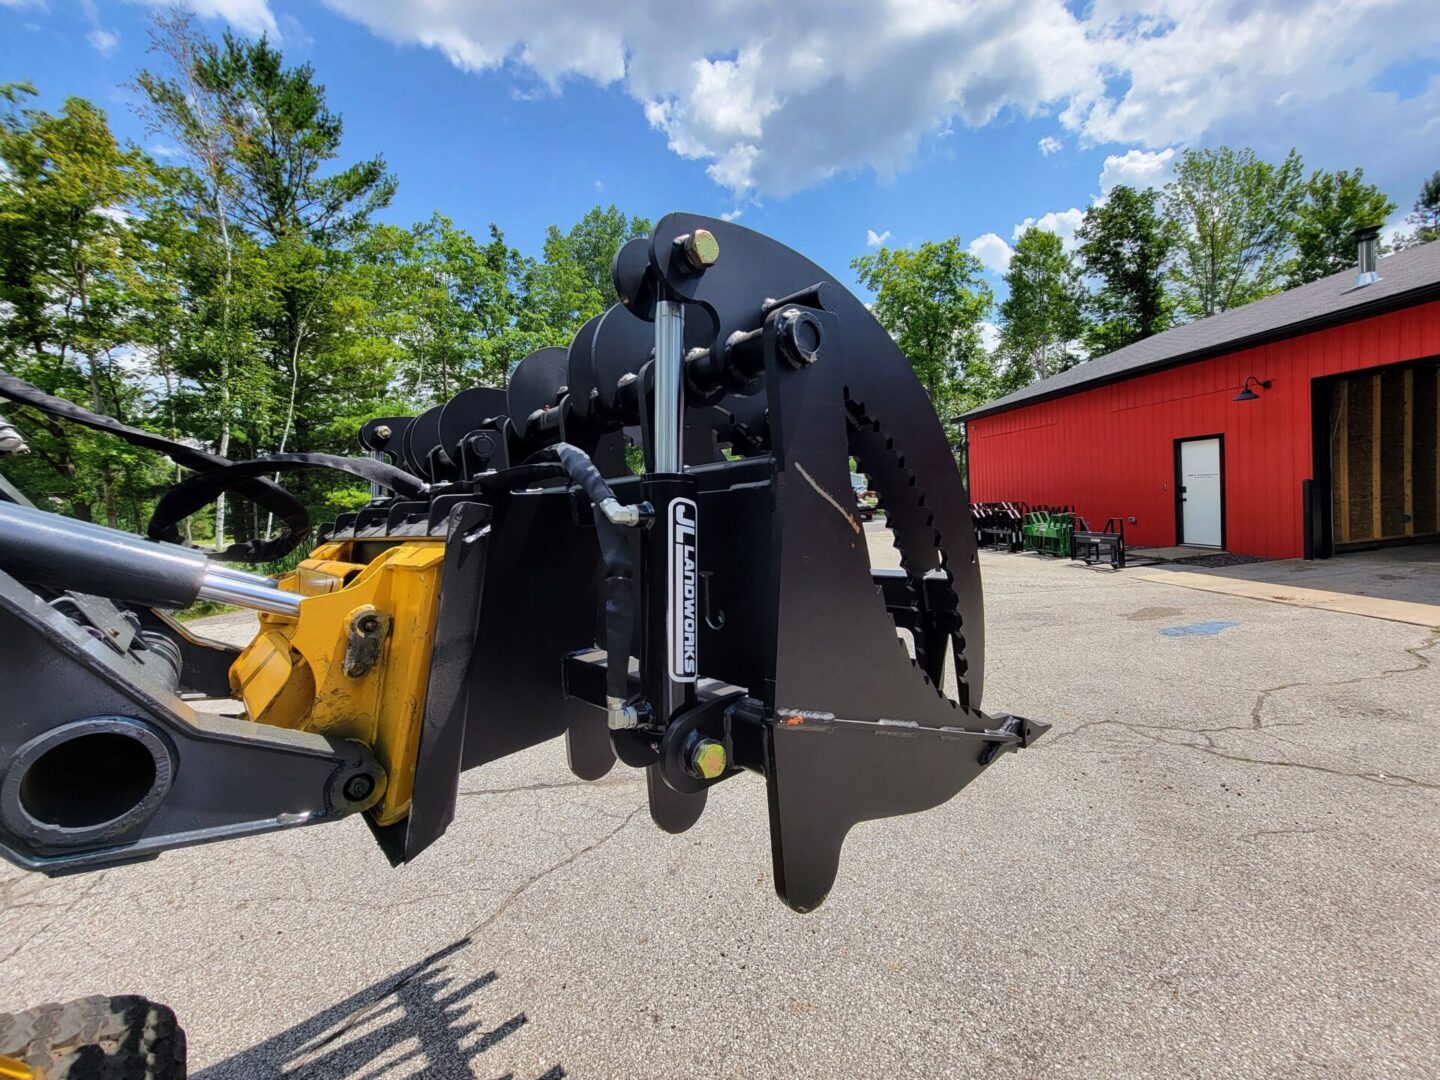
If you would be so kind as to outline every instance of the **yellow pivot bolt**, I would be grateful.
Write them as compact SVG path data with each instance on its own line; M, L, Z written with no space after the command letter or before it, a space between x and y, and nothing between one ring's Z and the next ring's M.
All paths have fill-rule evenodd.
M726 770L728 763L725 747L722 743L707 739L701 739L696 744L690 756L690 765L695 774L706 780L717 780Z
M704 229L699 229L676 240L680 244L686 260L695 271L702 272L718 260L719 250L718 242L712 233Z

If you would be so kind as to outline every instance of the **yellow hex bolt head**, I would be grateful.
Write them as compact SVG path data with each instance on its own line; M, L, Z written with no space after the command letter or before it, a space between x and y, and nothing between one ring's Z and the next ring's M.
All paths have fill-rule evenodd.
M703 738L695 747L691 755L691 766L695 773L703 779L712 780L719 778L726 770L728 764L726 750L722 743Z
M718 242L712 233L704 229L697 229L683 239L683 250L686 258L696 270L703 270L715 264L718 259L719 251Z

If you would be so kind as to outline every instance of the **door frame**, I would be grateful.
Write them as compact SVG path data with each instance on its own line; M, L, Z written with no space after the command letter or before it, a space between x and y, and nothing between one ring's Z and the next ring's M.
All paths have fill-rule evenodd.
M1434 543L1431 535L1374 541L1363 541L1340 545L1335 537L1333 474L1330 412L1332 388L1339 381L1362 376L1425 368L1440 364L1440 356L1433 355L1389 364L1363 366L1311 377L1312 501L1312 513L1308 524L1313 531L1313 550L1315 559L1326 559L1342 553L1416 543Z
M1220 523L1221 533L1219 550L1228 551L1227 497L1225 436L1222 432L1174 439L1174 474L1173 478L1176 546L1187 544L1184 535L1182 495L1182 445L1187 442L1217 440L1219 444L1220 500Z

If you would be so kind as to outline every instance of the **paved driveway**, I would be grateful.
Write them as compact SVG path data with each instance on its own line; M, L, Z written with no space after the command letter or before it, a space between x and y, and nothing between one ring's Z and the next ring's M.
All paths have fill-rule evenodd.
M1034 557L984 554L990 659L987 706L1053 720L1056 728L1034 750L1005 759L943 809L856 828L828 904L807 917L788 912L772 894L762 784L748 776L720 787L694 831L668 838L647 822L643 784L621 769L594 786L572 781L554 744L468 775L452 831L416 865L392 872L359 821L167 855L155 863L54 882L0 870L0 1009L94 992L140 991L175 1005L190 1033L193 1074L206 1080L279 1076L812 1077L1434 1076L1440 1048L1440 638L1419 627L1183 589Z

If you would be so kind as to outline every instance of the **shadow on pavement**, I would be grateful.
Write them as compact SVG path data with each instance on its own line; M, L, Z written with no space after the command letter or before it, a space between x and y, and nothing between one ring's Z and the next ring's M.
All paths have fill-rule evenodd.
M1418 544L1340 554L1328 559L1308 561L1297 559L1262 561L1226 566L1207 566L1186 562L1169 564L1164 568L1286 587L1294 587L1440 606L1440 544Z
M436 952L403 971L374 984L297 1025L227 1059L193 1074L193 1080L228 1080L232 1078L348 1078L374 1080L392 1073L444 1078L473 1076L472 1060L524 1026L529 1018L521 1011L488 1031L481 1022L464 1022L474 996L498 978L493 970L457 986L447 972L446 960L471 943L467 936ZM536 1080L559 1080L567 1074L558 1064ZM516 1080L513 1073L500 1080Z

